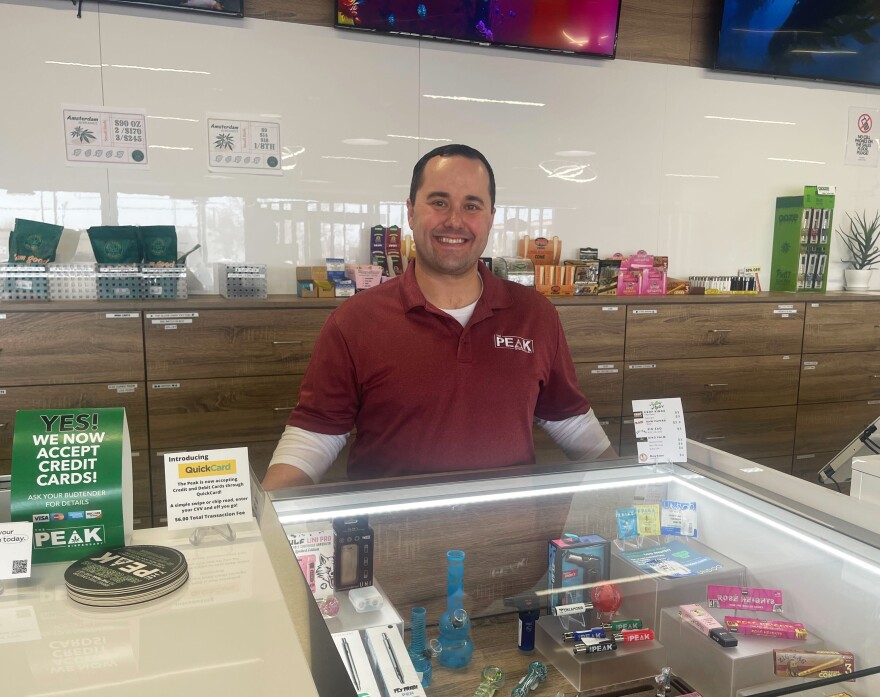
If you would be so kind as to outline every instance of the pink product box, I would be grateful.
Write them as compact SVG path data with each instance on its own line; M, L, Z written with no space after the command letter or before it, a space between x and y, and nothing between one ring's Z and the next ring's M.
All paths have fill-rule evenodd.
M350 264L345 266L345 276L354 281L356 290L363 290L380 284L382 280L382 270L380 266L374 265L358 265Z
M641 271L639 295L666 295L666 271L658 268L649 268Z
M801 623L773 620L767 620L726 616L725 621L728 631L738 634L765 637L803 640L807 640L808 632Z
M781 590L773 589L733 586L710 585L707 587L708 607L713 608L744 610L783 613Z

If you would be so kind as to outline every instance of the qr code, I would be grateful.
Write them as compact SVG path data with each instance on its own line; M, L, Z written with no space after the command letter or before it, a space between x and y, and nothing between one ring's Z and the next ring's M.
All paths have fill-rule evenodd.
M24 559L20 560L12 560L12 575L27 574L28 572L28 560Z

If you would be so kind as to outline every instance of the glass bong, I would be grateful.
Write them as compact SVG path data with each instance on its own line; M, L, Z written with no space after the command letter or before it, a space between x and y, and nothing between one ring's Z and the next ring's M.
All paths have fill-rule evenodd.
M448 668L463 668L470 663L473 653L473 644L469 636L470 619L463 607L464 592L463 587L464 565L465 552L460 550L449 550L447 554L447 609L440 618L438 627L440 635L439 642L442 650L439 655L439 663Z

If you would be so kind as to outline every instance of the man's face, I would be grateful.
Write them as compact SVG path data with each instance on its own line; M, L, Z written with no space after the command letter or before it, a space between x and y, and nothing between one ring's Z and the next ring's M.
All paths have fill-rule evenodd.
M487 243L494 216L494 210L490 201L488 172L480 161L459 156L433 158L425 166L422 184L416 193L416 201L407 201L408 222L414 236L419 271L437 274L457 276L472 272Z

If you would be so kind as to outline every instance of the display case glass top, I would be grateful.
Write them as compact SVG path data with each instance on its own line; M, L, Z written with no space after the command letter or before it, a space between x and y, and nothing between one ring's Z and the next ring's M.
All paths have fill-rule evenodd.
M309 631L334 635L379 625L402 627L404 644L411 646L413 608L424 608L426 642L437 639L451 654L434 656L427 697L474 694L485 666L496 665L507 677L500 694L510 694L536 660L549 669L537 695L653 695L664 668L671 668L669 695L697 692L705 697L796 693L812 695L880 695L880 678L861 671L880 671L877 619L880 614L880 520L876 508L689 440L688 463L642 466L628 460L551 468L514 469L474 475L452 475L321 486L271 493L275 511L289 539L366 515L372 536L371 571L383 609L358 612L350 590L334 591L330 616ZM644 631L636 638L617 625L605 628L607 649L575 648L603 643L603 639L578 633L615 622L639 619ZM337 535L340 554L333 550L336 579L352 577L351 563L364 563L362 557L345 558L345 535ZM449 636L450 611L464 609L469 648ZM460 589L448 554L464 552ZM853 671L860 679L825 686L819 682ZM652 530L654 511L663 529ZM719 632L736 641L727 647ZM593 608L570 607L592 602Z

